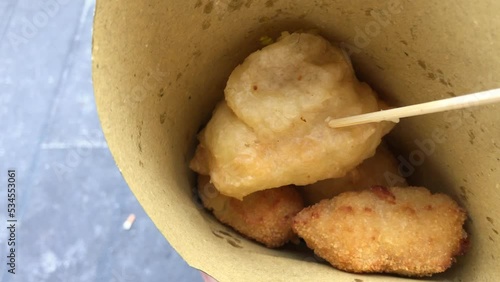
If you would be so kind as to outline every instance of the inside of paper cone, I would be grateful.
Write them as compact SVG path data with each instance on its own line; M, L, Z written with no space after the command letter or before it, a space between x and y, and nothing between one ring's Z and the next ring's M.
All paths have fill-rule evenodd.
M500 60L497 49L500 20L495 13L500 7L498 2L487 3L430 1L425 3L404 1L275 1L168 1L128 2L98 1L94 28L93 65L96 100L104 132L115 160L131 189L158 228L189 264L223 281L386 281L407 280L393 276L349 274L319 263L309 250L270 250L248 240L219 223L201 207L193 195L194 175L187 166L196 145L196 134L209 118L216 102L223 98L224 85L233 68L252 52L260 48L259 37L264 36L276 37L280 32L315 28L328 39L346 44L352 52L352 60L359 78L367 82L385 99L394 106L414 104L499 86ZM500 173L497 169L500 163L500 106L491 106L413 118L402 121L387 139L399 157L406 160L414 168L409 179L412 184L425 186L435 192L446 192L468 210L470 219L465 225L472 238L472 249L450 270L427 280L432 281L486 281L500 274L497 261L500 251L500 210ZM421 145L433 143L425 151Z

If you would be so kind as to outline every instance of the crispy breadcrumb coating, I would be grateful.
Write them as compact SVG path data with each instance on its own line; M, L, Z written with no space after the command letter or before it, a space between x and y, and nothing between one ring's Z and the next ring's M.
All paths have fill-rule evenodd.
M260 191L247 196L241 201L237 199L225 196L217 192L214 186L209 181L209 176L199 176L198 181L199 194L204 206L213 212L214 216L221 222L230 226L242 234L259 242L270 248L280 247L292 239L297 238L291 229L292 219L299 211L303 209L303 202L301 196L293 186L289 186Z
M412 276L427 276L445 271L452 265L456 256L462 254L468 241L463 226L466 216L465 211L446 194L432 194L423 187L389 188L375 186L370 189L358 192L346 192L330 200L325 200L300 212L294 219L293 230L306 241L307 245L314 250L316 254L340 269L351 272L362 273L384 272Z

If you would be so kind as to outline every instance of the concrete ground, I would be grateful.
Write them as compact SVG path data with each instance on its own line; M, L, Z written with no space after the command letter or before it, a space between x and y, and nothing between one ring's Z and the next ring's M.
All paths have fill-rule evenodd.
M144 212L124 181L112 158L102 134L95 107L91 78L91 36L94 1L42 0L1 0L0 5L0 215L0 282L114 281L118 282L135 281L202 281L199 272L189 267L167 242ZM7 272L7 228L7 197L7 169L15 169L17 173L16 234L16 275ZM137 218L129 232L122 228L122 224L132 212Z

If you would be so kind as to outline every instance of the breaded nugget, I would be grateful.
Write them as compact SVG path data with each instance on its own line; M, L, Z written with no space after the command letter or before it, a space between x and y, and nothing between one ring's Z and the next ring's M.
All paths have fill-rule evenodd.
M427 276L445 271L452 265L456 256L462 254L468 241L463 226L466 216L465 211L446 194L431 194L427 189L419 187L389 188L375 186L370 189L358 192L346 192L330 200L325 200L300 212L294 219L293 230L306 241L307 245L314 250L316 254L340 269L351 272L362 273L384 272L412 276Z
M371 157L349 172L343 177L323 180L316 183L298 188L303 196L306 205L312 205L317 203L324 199L329 199L343 192L350 191L363 190L375 185L388 186L386 187L397 186L407 186L407 181L398 173L398 163L385 144L381 144L377 149L375 156Z
M217 192L215 188L209 181L209 176L199 176L198 182L199 194L204 206L213 212L214 216L221 222L230 226L241 233L271 248L282 246L290 240L296 237L291 228L292 219L299 211L303 209L303 202L300 194L296 191L295 187L289 186L260 191L247 196L241 201L237 199L225 196Z
M330 128L326 120L330 118L336 118L376 111L382 107L373 90L366 84L358 81L350 64L341 50L319 36L305 33L285 34L276 42L250 55L230 76L225 91L225 101L219 104L206 128L198 135L203 150L198 150L190 165L192 169L200 173L208 169L213 183L222 194L240 199L256 191L293 184L298 185L308 185L324 179L343 176L362 162L373 155L382 138L395 125L387 122L374 123L335 129Z

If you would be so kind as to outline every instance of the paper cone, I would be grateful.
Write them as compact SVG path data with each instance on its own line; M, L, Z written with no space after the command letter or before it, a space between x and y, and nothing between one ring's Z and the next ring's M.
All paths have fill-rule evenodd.
M93 76L98 110L107 141L118 166L133 192L161 232L188 263L221 281L403 281L410 279L379 275L358 275L346 273L316 261L309 251L291 250L271 250L246 239L219 223L197 203L192 192L195 182L194 174L187 168L196 144L196 133L208 120L217 101L222 99L225 83L232 70L250 53L260 48L259 37L264 36L276 37L282 31L316 28L327 39L339 42L350 53L359 77L373 86L381 96L396 106L434 100L500 86L500 2L491 0L483 1L346 1L224 0L152 1L97 1L93 48ZM496 281L500 275L500 106L491 106L405 119L387 138L396 148L412 183L450 194L468 211L470 219L465 226L471 235L472 245L471 251L448 271L423 281Z

